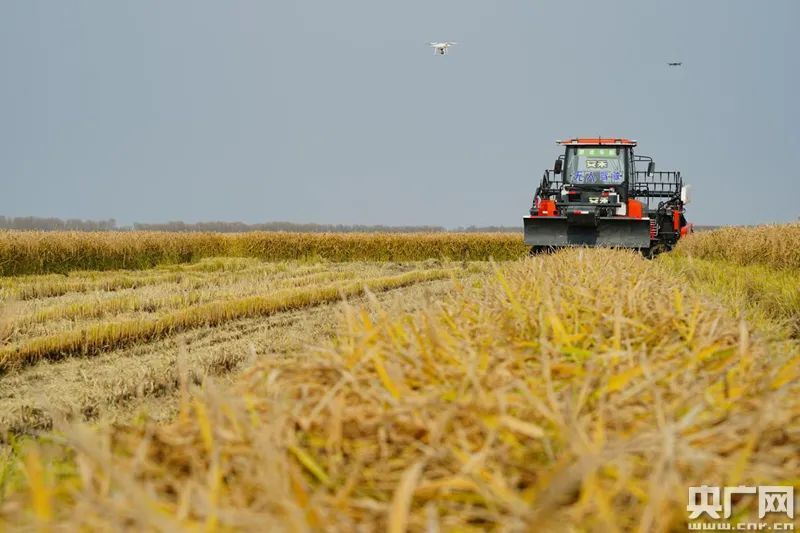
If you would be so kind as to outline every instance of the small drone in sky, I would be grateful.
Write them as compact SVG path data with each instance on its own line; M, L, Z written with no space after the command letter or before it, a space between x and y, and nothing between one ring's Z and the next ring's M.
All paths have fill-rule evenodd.
M667 65L671 67L677 67L682 66L682 62L668 62Z
M434 54L446 55L448 50L450 46L458 44L454 42L431 42L430 45L434 50Z

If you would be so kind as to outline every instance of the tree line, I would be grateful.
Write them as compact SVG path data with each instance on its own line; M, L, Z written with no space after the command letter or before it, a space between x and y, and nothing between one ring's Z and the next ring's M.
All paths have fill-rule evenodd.
M521 231L521 227L493 226L474 226L460 227L450 230L441 226L424 225L412 226L320 224L309 223L273 222L252 224L219 221L188 223L181 221L172 221L164 223L135 223L131 226L117 226L115 219L94 221L90 220L31 217L10 217L0 216L0 229L38 231L127 231L202 232L238 233L260 231L308 232L315 233L325 232L344 233L396 233L429 232L437 233L450 231L461 232L514 232Z
M209 232L236 233L262 231L311 232L311 233L328 232L346 233L353 232L388 232L393 233L416 232L445 232L445 228L437 226L407 226L320 224L308 223L275 222L248 224L240 222L226 222L220 221L189 223L177 221L162 223L134 223L133 229L139 231L190 232Z
M101 220L93 220L71 219L64 220L59 218L27 217L10 217L0 216L0 229L42 231L111 231L118 230L115 219Z

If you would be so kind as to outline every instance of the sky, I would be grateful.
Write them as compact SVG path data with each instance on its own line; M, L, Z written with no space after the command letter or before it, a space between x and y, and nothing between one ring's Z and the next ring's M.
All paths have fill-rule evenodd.
M121 225L172 220L410 225L520 225L544 169L560 154L556 139L600 135L637 139L639 154L653 156L658 170L680 170L693 191L686 218L697 224L750 224L796 220L800 214L800 123L798 46L794 37L800 9L798 0L526 0L456 0L387 2L371 0L224 1L194 0L0 0L0 215L118 220ZM438 39L459 42L446 57L434 55L427 43ZM683 68L667 68L667 61L683 61Z

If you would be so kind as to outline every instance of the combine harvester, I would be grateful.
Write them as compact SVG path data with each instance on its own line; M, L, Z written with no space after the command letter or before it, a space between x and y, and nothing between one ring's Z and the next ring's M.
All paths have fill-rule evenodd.
M529 217L524 217L524 240L534 253L572 246L600 246L637 249L649 257L671 249L681 237L692 231L684 216L684 207L688 202L688 187L684 185L679 172L671 171L656 172L652 157L634 155L636 141L616 138L578 138L558 142L566 151L555 161L554 170L546 170L535 195ZM636 163L647 163L647 171L636 170Z

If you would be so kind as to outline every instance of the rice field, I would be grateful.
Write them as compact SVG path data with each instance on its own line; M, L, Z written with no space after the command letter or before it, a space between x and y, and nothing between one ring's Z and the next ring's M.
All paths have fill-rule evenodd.
M524 256L527 251L519 235L499 233L430 233L408 234L386 233L318 233L252 232L237 234L207 233L127 232L34 232L0 231L0 276L57 273L86 270L146 269L169 264L191 263L203 258L218 257L242 257L273 261L322 260L341 262L354 261L417 261L429 259L469 260L505 260Z
M262 324L296 313L303 316L319 308L336 305L344 299L362 299L367 292L374 294L396 291L414 294L415 286L428 287L456 276L469 276L487 269L487 263L443 263L439 260L405 263L375 262L265 262L250 258L209 258L190 264L170 265L139 271L72 272L67 275L39 275L4 278L0 293L5 303L0 328L0 427L12 428L17 433L49 426L52 418L42 411L59 396L58 377L72 359L86 376L96 376L95 361L107 361L112 354L132 368L119 374L114 395L93 394L115 403L130 396L145 376L148 390L156 392L175 388L175 380L156 377L154 367L165 371L160 359L174 363L174 344L178 338L192 348L198 344L197 336L202 332L225 345L225 338L236 334L237 328L248 331L240 336L256 342L251 332ZM235 367L251 349L246 345L238 356L222 348L200 357L200 369ZM72 415L85 411L94 415L96 408L84 398L79 387L74 387L63 404ZM130 353L145 350L146 365L134 365ZM42 399L31 384L54 383ZM84 379L87 389L97 388L92 379ZM320 332L307 332L310 339ZM167 367L166 375L175 376ZM265 342L273 351L275 345Z
M397 243L354 251L286 257L240 250L235 256L133 263L134 269L87 270L79 260L64 276L45 261L22 275L0 279L4 310L0 326L0 423L8 429L0 455L0 527L119 530L422 531L685 531L687 526L687 488L699 485L790 485L800 489L800 269L792 263L789 246L766 254L762 243L796 230L791 227L743 229L733 250L725 229L691 236L674 252L649 261L629 251L576 249L530 258L516 252L464 253L410 256ZM781 522L780 515L759 519L753 497L735 499L731 522ZM431 237L417 236L421 250Z
M778 269L800 270L800 223L772 225L752 227L725 227L713 231L697 233L680 244L678 250L680 254L711 260L716 259L739 265L762 265Z

